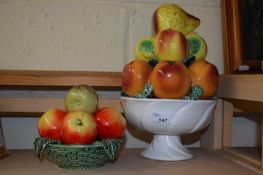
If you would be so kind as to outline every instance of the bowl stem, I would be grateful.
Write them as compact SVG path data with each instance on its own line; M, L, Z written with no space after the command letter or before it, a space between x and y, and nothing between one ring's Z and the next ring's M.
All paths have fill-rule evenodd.
M146 158L157 160L171 161L175 161L191 159L193 156L191 152L182 145L180 136L160 135L154 135L153 141L151 143L146 149L142 151L141 155Z

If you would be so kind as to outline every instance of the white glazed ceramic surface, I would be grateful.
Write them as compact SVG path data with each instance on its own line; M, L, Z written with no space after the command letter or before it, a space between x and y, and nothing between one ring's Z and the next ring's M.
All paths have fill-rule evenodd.
M198 100L194 101L190 100L158 99L143 99L127 97L121 97L124 107L125 116L128 121L137 128L154 134L154 138L152 142L147 149L142 152L142 156L152 159L159 160L167 160L172 161L189 159L193 157L190 151L189 151L181 144L180 135L195 132L207 126L212 118L214 109L216 105L216 100Z

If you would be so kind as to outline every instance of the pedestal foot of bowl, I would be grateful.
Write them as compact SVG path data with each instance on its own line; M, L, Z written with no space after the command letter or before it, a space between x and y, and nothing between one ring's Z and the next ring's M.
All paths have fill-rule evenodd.
M182 145L180 136L160 135L155 135L152 142L151 143L145 150L143 150L141 154L143 157L155 160L174 161L186 160L189 159L193 158L193 154L187 149Z

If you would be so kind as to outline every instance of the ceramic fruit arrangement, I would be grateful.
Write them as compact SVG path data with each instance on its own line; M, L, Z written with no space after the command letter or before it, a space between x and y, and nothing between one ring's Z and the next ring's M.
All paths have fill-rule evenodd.
M63 144L91 144L97 140L106 139L122 139L125 131L126 125L125 119L120 112L115 109L111 107L107 107L99 108L99 99L97 94L93 88L89 86L85 85L79 85L71 88L66 94L64 99L65 101L65 110L55 108L49 109L41 115L37 126L39 134L41 137L61 142Z
M78 85L80 86L75 86L68 90L64 98L65 110L54 108L49 109L40 116L37 126L40 137L36 138L33 144L37 157L42 161L44 158L48 159L59 167L65 169L87 169L100 167L110 161L113 162L115 161L123 143L123 138L126 127L126 121L122 114L114 108L110 107L99 107L99 99L95 90L91 87L87 85Z
M198 34L195 30L200 24L200 20L187 12L176 4L169 3L160 5L156 10L154 14L155 35L144 37L137 42L135 46L135 59L124 66L122 73L122 95L133 97L146 98L158 98L181 99L189 99L194 100L205 99L209 99L215 96L219 85L219 73L215 65L206 60L207 52L208 51L206 42L204 38Z

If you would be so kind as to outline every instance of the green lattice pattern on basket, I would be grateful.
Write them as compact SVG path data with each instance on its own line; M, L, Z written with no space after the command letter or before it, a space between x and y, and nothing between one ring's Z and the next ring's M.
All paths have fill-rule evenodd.
M91 144L87 145L64 145L59 142L39 137L35 139L34 146L37 155L41 160L45 157L59 166L59 167L67 169L80 169L97 168L102 166L109 161L115 160L117 153L119 152L122 140L118 139L109 139L97 141Z

